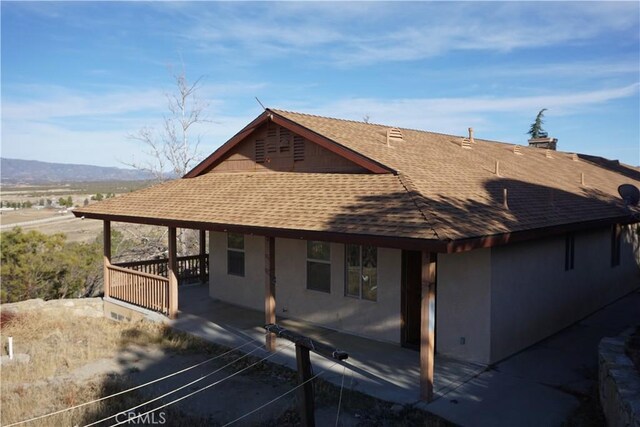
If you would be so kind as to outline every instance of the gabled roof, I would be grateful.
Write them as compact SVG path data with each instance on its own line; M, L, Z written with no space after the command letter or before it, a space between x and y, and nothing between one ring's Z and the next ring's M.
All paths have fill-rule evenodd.
M620 164L615 168L599 165L570 153L524 147L478 139L473 144L463 144L461 137L401 128L402 139L388 140L389 126L329 118L277 110L267 110L183 178L76 210L76 216L219 229L233 229L274 235L286 231L301 236L292 232L329 233L333 236L363 236L418 241L453 251L452 241L465 247L469 239L477 239L470 247L570 230L633 220L617 194L617 187L624 182L640 186L640 170ZM338 154L355 160L372 174L254 173L206 173L260 124L271 120Z

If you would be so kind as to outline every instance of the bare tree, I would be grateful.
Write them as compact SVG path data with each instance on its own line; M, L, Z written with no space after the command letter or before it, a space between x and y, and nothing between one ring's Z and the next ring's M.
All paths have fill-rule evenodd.
M156 181L161 182L169 178L180 177L184 175L201 160L201 154L198 149L201 141L201 135L192 133L197 126L209 122L205 112L209 104L198 97L198 91L201 87L202 76L193 82L188 81L184 68L181 73L172 75L175 85L174 92L165 94L167 99L168 114L164 115L161 130L148 127L141 128L138 132L128 135L129 138L141 142L145 147L146 160L140 161L122 162L130 167L150 173ZM181 255L186 255L195 246L194 242L197 238L196 233L180 229L177 236L179 251ZM157 244L151 245L146 252L151 253ZM131 234L136 234L136 230L129 230ZM141 236L137 236L142 241L147 241Z
M209 105L198 97L202 76L192 83L187 78L184 72L172 75L176 87L174 92L166 94L168 110L169 114L163 117L162 131L158 132L154 129L149 127L144 127L127 137L142 142L146 147L144 152L148 156L144 162L123 162L136 169L146 171L153 175L156 180L163 181L167 178L166 173L170 172L173 176L181 177L202 158L198 150L201 140L201 136L192 134L193 127L210 121L205 117L205 110Z

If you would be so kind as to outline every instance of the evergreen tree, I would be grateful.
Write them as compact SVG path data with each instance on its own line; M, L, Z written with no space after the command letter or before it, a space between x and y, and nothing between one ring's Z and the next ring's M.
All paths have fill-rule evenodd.
M532 123L528 132L532 139L535 138L544 138L548 136L547 132L542 129L544 112L548 109L544 108L539 111L533 124Z

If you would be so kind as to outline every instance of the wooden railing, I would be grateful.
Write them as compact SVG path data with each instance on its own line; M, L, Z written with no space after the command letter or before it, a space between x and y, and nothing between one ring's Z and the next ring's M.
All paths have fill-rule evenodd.
M169 281L167 278L115 265L108 265L110 286L109 293L111 297L158 312L169 315Z
M208 256L202 257L199 255L194 255L190 256L177 257L177 274L180 282L185 283L183 282L189 279L204 278L208 277L209 267L209 261ZM151 260L127 262L113 264L116 266L152 275L161 276L166 278L168 273L168 259L158 259L156 260ZM204 261L204 266L201 265L202 258ZM205 268L201 275L201 267Z

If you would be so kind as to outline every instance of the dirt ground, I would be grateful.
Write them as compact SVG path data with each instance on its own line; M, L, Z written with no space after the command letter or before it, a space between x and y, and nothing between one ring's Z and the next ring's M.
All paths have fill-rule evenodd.
M280 426L300 425L296 402L296 378L294 372L251 355L247 355L207 343L189 335L173 331L156 323L118 323L102 317L78 317L62 307L59 311L31 310L9 315L3 310L1 328L3 346L8 336L12 336L16 354L28 354L27 361L2 366L0 373L2 414L0 424L5 425L66 408L106 396L201 363L198 367L134 391L39 420L37 426L84 425L105 419L95 425L111 425L127 416L128 408L132 414L140 414L194 392L192 396L153 413L156 421L165 420L164 424L174 426L225 425L265 404L264 408L238 421L235 425ZM344 388L337 426L449 425L441 419L415 409L377 400ZM319 379L314 380L317 426L336 425L340 389ZM266 404L279 396L280 400Z

